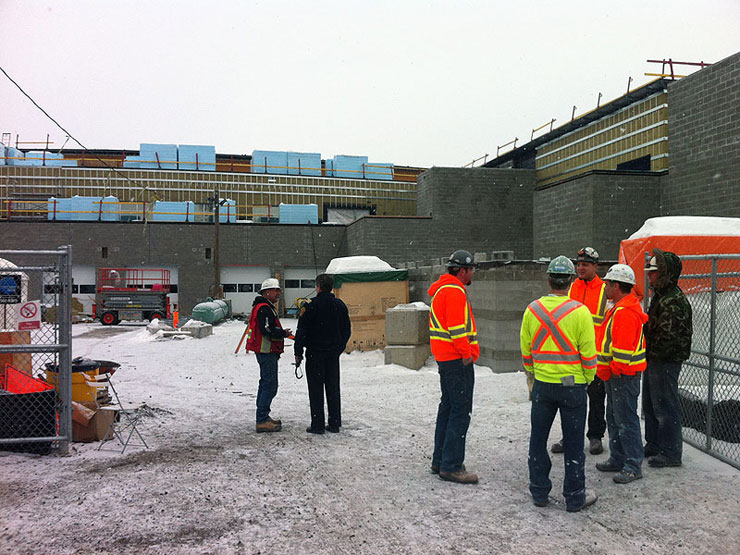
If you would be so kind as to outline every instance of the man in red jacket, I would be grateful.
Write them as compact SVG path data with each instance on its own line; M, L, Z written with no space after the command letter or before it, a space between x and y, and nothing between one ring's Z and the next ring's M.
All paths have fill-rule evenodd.
M643 325L648 319L637 298L631 291L635 283L635 272L626 264L616 264L610 268L605 277L607 297L615 304L607 313L604 323L597 338L597 375L604 381L607 398L606 416L609 433L610 458L606 461L595 465L601 472L617 472L613 479L616 483L625 484L642 478L641 465L644 457L637 403L640 390L641 376L646 367L645 341L643 334Z
M254 300L249 322L249 335L246 345L246 350L255 352L260 369L260 377L256 402L256 433L273 432L281 431L281 420L270 418L271 403L277 393L278 387L278 360L284 349L284 338L292 335L291 329L283 329L278 318L276 304L281 295L281 290L278 280L274 278L268 278L262 284L259 294Z
M572 284L567 295L572 299L586 305L592 315L595 331L597 338L603 324L607 306L607 297L605 291L605 284L597 274L599 255L593 247L584 247L578 251L576 261L576 269L578 277ZM589 399L587 437L589 441L589 452L596 455L603 452L603 446L602 439L606 431L605 410L606 395L603 381L597 376L589 385L587 391ZM553 453L563 453L562 440L550 446Z
M467 471L464 465L466 436L471 419L474 383L474 361L478 359L480 351L477 339L475 322L465 287L470 284L477 265L468 251L458 250L451 255L447 263L448 272L429 287L428 294L432 297L429 323L431 350L439 368L441 391L441 398L437 415L431 472L448 481L473 484L478 482L478 475Z

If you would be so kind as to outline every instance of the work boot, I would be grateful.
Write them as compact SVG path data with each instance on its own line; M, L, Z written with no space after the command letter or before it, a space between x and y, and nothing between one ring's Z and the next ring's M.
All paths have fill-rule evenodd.
M554 453L563 453L564 451L563 441L561 438L561 440L551 445L551 452Z
M274 419L270 417L269 416L267 420L279 426L283 425L280 419Z
M607 461L596 463L596 469L602 472L618 472L622 471L622 465L619 465L610 459L607 460Z
M306 430L307 433L315 434L320 435L325 433L324 429L317 428L313 428L309 426Z
M649 458L648 461L649 466L656 468L673 467L678 467L682 466L682 462L679 460L673 460L667 459L664 455L660 454L659 455Z
M448 472L440 471L439 476L442 480L454 482L464 484L478 484L478 478L477 474L469 472L462 469L455 472Z
M646 459L659 455L659 449L656 445L648 443L644 445L644 456Z
M583 505L576 507L568 507L565 509L569 512L578 512L584 508L594 504L598 498L597 494L593 490L587 489L585 491L585 497Z
M626 484L639 479L643 477L642 473L638 473L622 469L613 478L613 482L620 484Z
M276 432L281 431L281 425L267 419L266 421L256 424L256 432L259 433L272 432Z
M603 445L601 439L589 439L589 452L594 455L602 454L603 450Z
M439 474L440 470L440 467L436 465L432 464L430 468L430 473L435 474ZM464 464L460 466L462 471L466 471L466 468Z

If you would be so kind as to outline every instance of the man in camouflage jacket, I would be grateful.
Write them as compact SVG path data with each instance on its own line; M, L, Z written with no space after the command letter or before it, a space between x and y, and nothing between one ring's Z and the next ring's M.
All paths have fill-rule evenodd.
M654 249L650 261L645 269L648 273L652 295L648 312L649 319L644 326L646 345L647 368L644 374L642 395L645 418L645 455L650 466L660 468L670 466L681 466L682 448L682 425L678 391L678 379L682 363L690 357L692 333L692 309L684 293L678 286L678 280L682 270L681 260L675 253Z

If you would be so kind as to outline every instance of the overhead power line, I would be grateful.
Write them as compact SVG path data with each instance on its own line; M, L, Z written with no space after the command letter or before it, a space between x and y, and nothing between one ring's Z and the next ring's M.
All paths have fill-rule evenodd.
M68 131L58 122L27 93L5 70L1 65L0 70L10 82L14 84L23 95L50 120L70 138L76 142L81 147L85 150L90 150ZM101 158L97 155L93 153L93 156L106 167L121 177L134 186L140 188L142 192L148 188L137 183L121 172L115 167L110 165L107 161Z

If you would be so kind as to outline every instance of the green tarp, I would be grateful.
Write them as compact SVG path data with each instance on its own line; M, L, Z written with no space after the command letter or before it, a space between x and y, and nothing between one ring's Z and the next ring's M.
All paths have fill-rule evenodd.
M390 270L386 271L368 272L348 273L334 274L334 287L339 288L345 283L372 282L399 281L403 281L408 280L408 270Z

